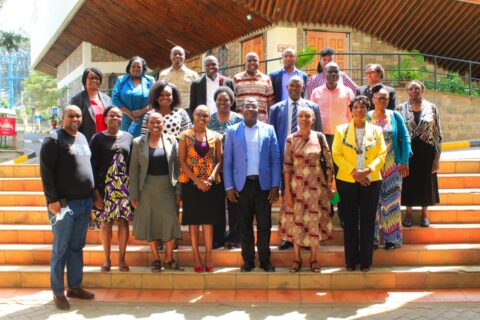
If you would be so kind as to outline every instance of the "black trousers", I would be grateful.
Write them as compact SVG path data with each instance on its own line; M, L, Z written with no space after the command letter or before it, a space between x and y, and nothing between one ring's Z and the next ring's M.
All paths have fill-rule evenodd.
M260 263L263 265L268 262L271 254L269 245L271 234L271 205L268 200L269 191L262 191L258 180L251 180L247 178L244 188L240 193L239 202L239 227L242 252L242 257L244 262L254 262L255 258L255 249L253 223L254 216L257 222L257 246Z
M373 255L373 246L375 218L381 185L381 181L376 181L365 187L357 183L353 183L337 180L337 187L341 200L339 204L344 220L344 238L345 260L347 266L355 266L359 263L362 268L371 266Z
M218 223L213 225L213 243L222 244L226 242L239 243L238 219L239 213L238 203L234 203L227 200L228 218L229 229L226 233L226 223L225 214L223 219Z

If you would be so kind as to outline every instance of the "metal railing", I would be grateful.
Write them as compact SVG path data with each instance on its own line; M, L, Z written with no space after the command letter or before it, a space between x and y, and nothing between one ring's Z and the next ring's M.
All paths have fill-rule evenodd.
M428 89L465 95L480 97L480 78L473 76L473 71L480 75L480 62L412 52L392 53L368 53L358 52L340 53L335 54L339 61L338 56L346 56L346 63L349 67L342 70L359 85L365 85L366 81L363 75L366 66L370 63L379 63L384 67L385 73L382 82L393 87L404 87L408 81L416 79L424 82ZM220 72L228 76L232 76L239 72L244 71L244 64L221 68ZM274 58L265 60L260 62L263 67L263 72L268 74L271 71L269 67L272 63L281 60L281 58ZM455 71L447 70L443 66L450 63L455 63L455 70L460 70L461 74ZM316 73L316 68L303 70L310 74ZM321 53L317 52L312 54L300 54L297 56L305 56L318 55Z

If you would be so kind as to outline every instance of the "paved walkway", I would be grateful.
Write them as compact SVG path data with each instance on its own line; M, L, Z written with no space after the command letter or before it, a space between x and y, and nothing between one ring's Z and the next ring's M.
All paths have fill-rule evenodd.
M7 319L148 319L226 319L266 319L270 320L289 319L428 319L436 320L451 319L480 319L480 289L417 291L396 291L374 290L360 291L270 290L240 290L234 291L224 290L212 291L190 290L94 290L98 299L94 301L85 301L75 300L71 301L72 309L68 312L58 311L51 301L51 292L46 289L0 289L0 319Z

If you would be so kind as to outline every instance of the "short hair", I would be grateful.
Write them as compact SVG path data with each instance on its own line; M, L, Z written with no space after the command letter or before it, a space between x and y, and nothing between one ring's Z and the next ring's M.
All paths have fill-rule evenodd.
M250 100L255 101L255 102L258 107L258 99L256 97L252 96L248 96L244 98L243 103L244 105L246 100Z
M170 106L171 111L172 110L178 106L179 106L181 101L180 94L179 90L178 89L175 85L171 83L167 83L167 82L163 80L159 80L153 84L150 90L148 101L149 105L155 110L158 110L159 106L159 105L157 100L160 94L166 87L170 87L172 90L172 102Z
M126 73L129 74L130 74L130 69L131 65L134 61L138 60L141 62L142 68L142 75L146 73L148 67L146 62L142 57L138 56L133 56L129 61L126 67Z
M204 104L199 104L201 105L196 106L193 112L194 115L198 109L198 108L202 108L206 109L209 113L211 116L210 110L208 106Z
M171 55L174 50L181 50L185 56L185 49L182 47L178 45L175 46L171 49L170 54Z
M335 54L335 50L332 48L328 47L323 49L320 51L320 57L324 57L325 56L330 55L330 56ZM319 61L317 65L317 73L321 73L322 71L322 67L320 61Z
M310 114L313 120L314 118L315 120L315 114L312 108L311 108L307 106L300 106L297 110L297 115L298 115L300 111L308 111Z
M120 109L118 110L121 111L120 108L119 108L116 106L110 105L112 106L109 106L104 110L103 115L104 119L105 119L110 111L111 110L114 108Z
M384 69L381 65L376 63L372 63L367 65L366 70L371 69L375 70L376 72L380 74L380 79L383 79L384 75Z
M305 85L305 84L303 80L300 76L296 75L293 76L289 79L287 83L288 85L292 82L299 82L303 85Z
M159 115L163 123L164 119L163 115L160 112L154 111L150 113L147 120L147 124L149 123L150 119L154 118L151 116L155 115Z
M89 71L94 73L98 76L100 80L100 84L101 84L103 79L103 75L101 71L98 68L94 67L89 67L84 70L81 81L82 81L83 86L86 87L86 82Z
M210 55L206 57L205 58L203 64L205 65L207 61L215 61L218 65L218 60L215 56L211 55Z
M253 56L254 54L257 58L258 60L259 58L259 57L257 53L255 52L248 52L245 56L245 63L246 61L248 56Z
M286 48L282 53L282 58L283 58L286 52L291 52L294 56L298 56L297 55L296 51L292 48Z
M219 86L214 93L214 101L216 101L218 95L222 93L226 93L229 97L231 101L232 105L233 104L235 100L235 96L233 90L230 88L226 86Z
M370 101L368 97L363 95L356 95L352 101L351 101L349 105L350 109L351 112L353 108L353 105L356 103L354 102L359 102L363 104L368 109L370 109L371 103L370 105Z
M408 88L411 84L415 83L419 85L421 87L422 91L425 91L425 87L424 83L419 80L415 80L417 79L413 80L412 80L407 83L406 89L408 89Z
M338 69L340 72L340 68L338 64L332 61L333 62L328 63L325 67L325 69L328 69L330 67L334 67Z
M384 86L381 84L377 84L373 86L371 90L372 94L372 95L379 92L382 89L384 89Z

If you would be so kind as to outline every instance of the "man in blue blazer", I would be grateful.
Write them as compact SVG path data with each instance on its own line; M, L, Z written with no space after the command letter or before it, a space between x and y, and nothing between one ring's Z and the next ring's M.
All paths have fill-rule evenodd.
M279 70L270 73L270 76L274 91L274 104L284 100L288 99L288 93L286 89L287 84L290 78L294 76L298 76L301 77L305 85L301 95L303 99L305 94L308 75L304 72L300 70L296 69L295 64L297 59L297 55L295 50L291 48L288 48L283 51L282 56L282 60L284 67Z
M258 114L258 103L255 98L247 97L244 102L243 113L244 121L228 127L225 136L223 166L224 184L228 199L233 202L238 202L239 210L239 228L241 241L243 264L241 271L250 272L255 266L255 249L253 225L254 215L257 222L257 246L260 263L260 267L267 272L274 272L275 268L270 262L271 208L273 202L278 199L281 176L281 167L279 149L274 127L257 120Z
M296 111L301 107L305 106L309 107L313 110L315 117L315 121L312 125L312 130L320 132L322 131L322 126L320 113L318 105L308 100L302 99L301 95L304 91L305 87L303 79L298 76L291 77L286 86L288 98L274 105L270 109L269 118L269 122L275 129L279 146L281 163L283 164L283 159L286 140L287 135L297 131L298 127L296 123ZM280 251L292 247L291 242L283 240L279 246ZM280 168L280 175L282 175L282 165Z

